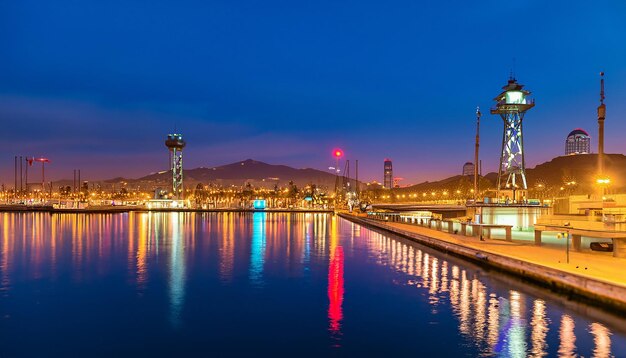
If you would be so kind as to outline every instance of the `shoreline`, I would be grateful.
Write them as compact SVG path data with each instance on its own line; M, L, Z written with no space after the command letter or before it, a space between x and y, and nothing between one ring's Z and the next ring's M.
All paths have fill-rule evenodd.
M597 278L586 277L529 261L475 248L468 245L442 240L429 236L405 230L386 224L343 213L337 213L340 217L365 227L379 230L397 235L401 237L451 255L457 256L487 268L497 270L515 276L523 281L532 283L555 292L565 295L568 299L585 303L595 306L607 311L616 310L622 313L626 313L626 286L620 285Z
M284 213L324 213L335 214L334 210L330 209L295 209L277 208L255 209L233 208L219 208L207 209L185 208L153 208L149 209L144 207L128 206L118 206L94 207L81 209L77 208L54 208L50 206L22 206L0 205L0 213L26 213L41 212L53 214L60 213L91 214L100 213L104 214L109 213L148 212L195 212L199 213L222 212L239 212L241 213L250 212L254 213L259 212Z

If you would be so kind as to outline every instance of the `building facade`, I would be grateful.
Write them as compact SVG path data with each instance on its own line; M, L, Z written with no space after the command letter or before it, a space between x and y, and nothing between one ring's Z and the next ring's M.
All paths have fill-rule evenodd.
M565 144L565 155L588 154L590 153L590 136L584 129L578 128L569 133L566 139Z
M463 166L462 171L462 175L465 176L469 176L473 177L474 175L474 164L471 162L466 162Z
M383 183L383 187L387 189L391 189L393 186L393 171L392 162L391 160L387 158L384 162L384 172Z

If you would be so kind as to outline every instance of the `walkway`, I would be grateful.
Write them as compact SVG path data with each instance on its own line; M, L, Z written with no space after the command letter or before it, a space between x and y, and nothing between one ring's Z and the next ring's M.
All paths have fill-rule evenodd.
M551 242L545 243L541 246L535 246L532 240L517 241L514 234L512 243L501 239L487 239L481 241L476 237L459 235L415 225L395 222L387 222L359 217L369 223L382 227L388 226L405 231L478 250L488 253L492 253L574 274L587 278L621 286L626 288L626 259L612 257L612 253L586 251L576 252L569 250L569 264L566 263L566 248L563 240L557 243ZM529 232L529 236L534 235Z

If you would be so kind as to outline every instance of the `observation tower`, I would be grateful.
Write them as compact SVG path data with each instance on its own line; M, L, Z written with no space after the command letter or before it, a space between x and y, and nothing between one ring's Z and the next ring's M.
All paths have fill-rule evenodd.
M170 165L172 173L172 191L174 199L184 199L183 182L183 149L186 145L186 143L183 139L181 134L168 134L165 144L168 147L170 155Z
M510 199L517 202L520 191L524 194L527 189L527 184L525 172L525 167L522 124L525 113L535 105L534 99L529 99L530 92L523 89L524 86L518 83L515 78L511 76L500 94L493 99L496 101L496 106L491 109L491 114L498 114L502 118L504 126L502 141L501 157L499 166L497 183L498 197L500 197L500 191L510 194Z

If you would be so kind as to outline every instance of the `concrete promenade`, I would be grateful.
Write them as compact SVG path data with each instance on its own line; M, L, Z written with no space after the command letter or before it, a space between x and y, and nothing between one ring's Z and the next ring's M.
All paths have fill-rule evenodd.
M357 223L395 233L417 242L479 262L523 277L539 284L570 295L575 298L618 309L626 313L626 259L612 257L611 253L591 252L576 252L569 250L569 264L566 263L566 253L564 245L552 245L536 246L530 241L507 241L500 239L487 239L480 241L477 237L460 235L411 224L395 222L387 222L341 213L340 216Z

